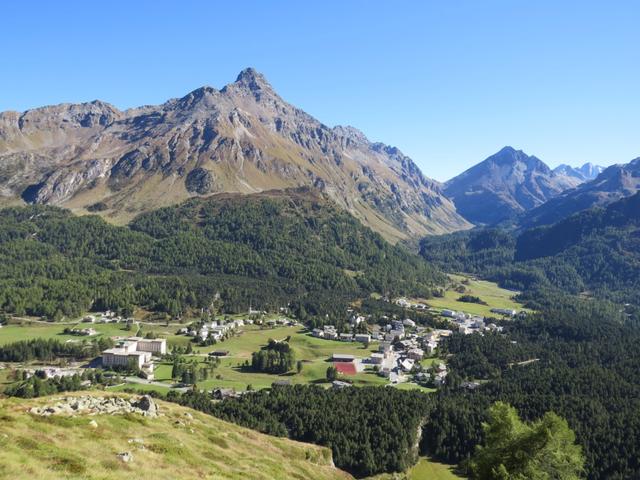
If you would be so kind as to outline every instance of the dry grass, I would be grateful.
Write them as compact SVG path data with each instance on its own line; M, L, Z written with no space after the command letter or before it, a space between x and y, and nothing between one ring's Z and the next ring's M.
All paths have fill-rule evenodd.
M162 416L158 418L146 418L139 415L108 415L64 417L37 417L26 412L31 405L52 403L57 396L34 400L0 399L0 479L30 478L43 480L54 479L97 479L106 480L127 478L160 480L197 479L349 479L349 475L333 467L329 449L264 435L170 403L158 402ZM133 460L127 464L116 456L121 452L132 452ZM93 429L88 423L94 418L99 426Z

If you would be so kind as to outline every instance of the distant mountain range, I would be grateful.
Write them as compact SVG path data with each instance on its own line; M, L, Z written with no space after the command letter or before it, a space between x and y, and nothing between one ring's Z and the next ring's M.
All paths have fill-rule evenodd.
M595 179L598 175L604 171L604 167L590 163L586 163L580 167L575 167L565 164L560 165L553 170L556 173L577 179L582 182L589 181Z
M581 184L577 188L564 192L555 198L525 214L521 220L521 224L526 227L551 224L578 212L596 206L606 206L620 199L631 196L640 190L640 157L627 164L614 165L607 168L592 181Z
M138 214L178 203L192 197L310 187L321 191L334 202L392 242L505 222L529 226L551 223L590 206L604 205L637 192L639 186L638 161L606 169L588 162L581 167L561 165L553 170L536 157L508 146L442 185L424 175L413 161L397 148L369 141L361 131L349 126L328 127L306 113L283 100L261 74L248 67L240 73L235 81L220 90L206 86L157 106L144 106L123 111L101 101L49 106L22 112L0 112L0 204L14 204L20 201L64 206L78 213L95 212L116 223L127 223Z
M476 224L493 224L516 218L520 214L536 207L555 197L564 191L580 184L581 180L559 172L552 171L546 164L536 157L507 146L495 154L447 182L444 188L446 195L453 200L459 213L468 220Z
M424 176L415 163L396 148L370 141L359 131L351 127L330 128L282 99L261 74L251 68L240 73L235 82L220 89L202 87L179 99L172 99L159 106L145 106L122 111L101 101L43 107L21 113L5 112L0 114L0 194L7 199L21 197L28 202L61 205L79 212L94 211L118 223L126 222L139 213L179 202L191 197L229 192L252 193L268 190L310 186L320 189L343 208L390 240L448 232L472 227L456 211L454 205L442 192L440 184Z

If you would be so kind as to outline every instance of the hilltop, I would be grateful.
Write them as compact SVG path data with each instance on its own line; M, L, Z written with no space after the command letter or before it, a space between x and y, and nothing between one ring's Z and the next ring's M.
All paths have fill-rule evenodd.
M151 418L136 414L113 415L101 414L92 416L80 414L72 416L61 415L41 416L28 413L30 407L54 404L60 395L33 400L0 399L0 478L76 479L119 479L127 477L175 480L199 478L233 479L250 478L254 479L311 478L321 480L353 478L346 473L334 468L329 449L262 434L171 403L156 401L161 416ZM84 392L65 396L82 397L104 395L98 392ZM130 453L131 459L127 462L117 456L121 453ZM117 396L128 398L125 393Z

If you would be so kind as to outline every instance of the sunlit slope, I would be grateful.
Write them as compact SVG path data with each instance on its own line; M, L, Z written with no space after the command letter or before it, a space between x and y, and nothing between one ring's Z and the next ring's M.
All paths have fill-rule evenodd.
M27 412L32 405L51 405L60 395L33 400L0 399L0 479L30 478L37 479L120 479L127 478L160 480L199 479L348 479L349 475L333 467L330 450L315 446L264 435L171 403L157 402L162 416L155 418L144 417L138 414L118 415L88 415L40 417ZM133 456L129 462L122 461L117 455L127 451ZM98 427L89 424L93 419ZM88 391L77 395L91 395Z

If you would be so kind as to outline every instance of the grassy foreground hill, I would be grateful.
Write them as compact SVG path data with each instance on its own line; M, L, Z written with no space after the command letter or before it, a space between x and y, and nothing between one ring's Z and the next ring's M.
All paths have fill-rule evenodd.
M114 415L39 416L28 413L29 407L53 404L60 395L33 400L0 399L0 479L31 478L46 479L116 479L129 478L161 480L192 479L348 479L353 477L333 467L330 449L261 434L172 403L157 401L161 416L152 418L136 414ZM127 463L116 456L123 452L131 452L133 459ZM98 427L89 424L93 419ZM81 396L92 395L82 391Z

